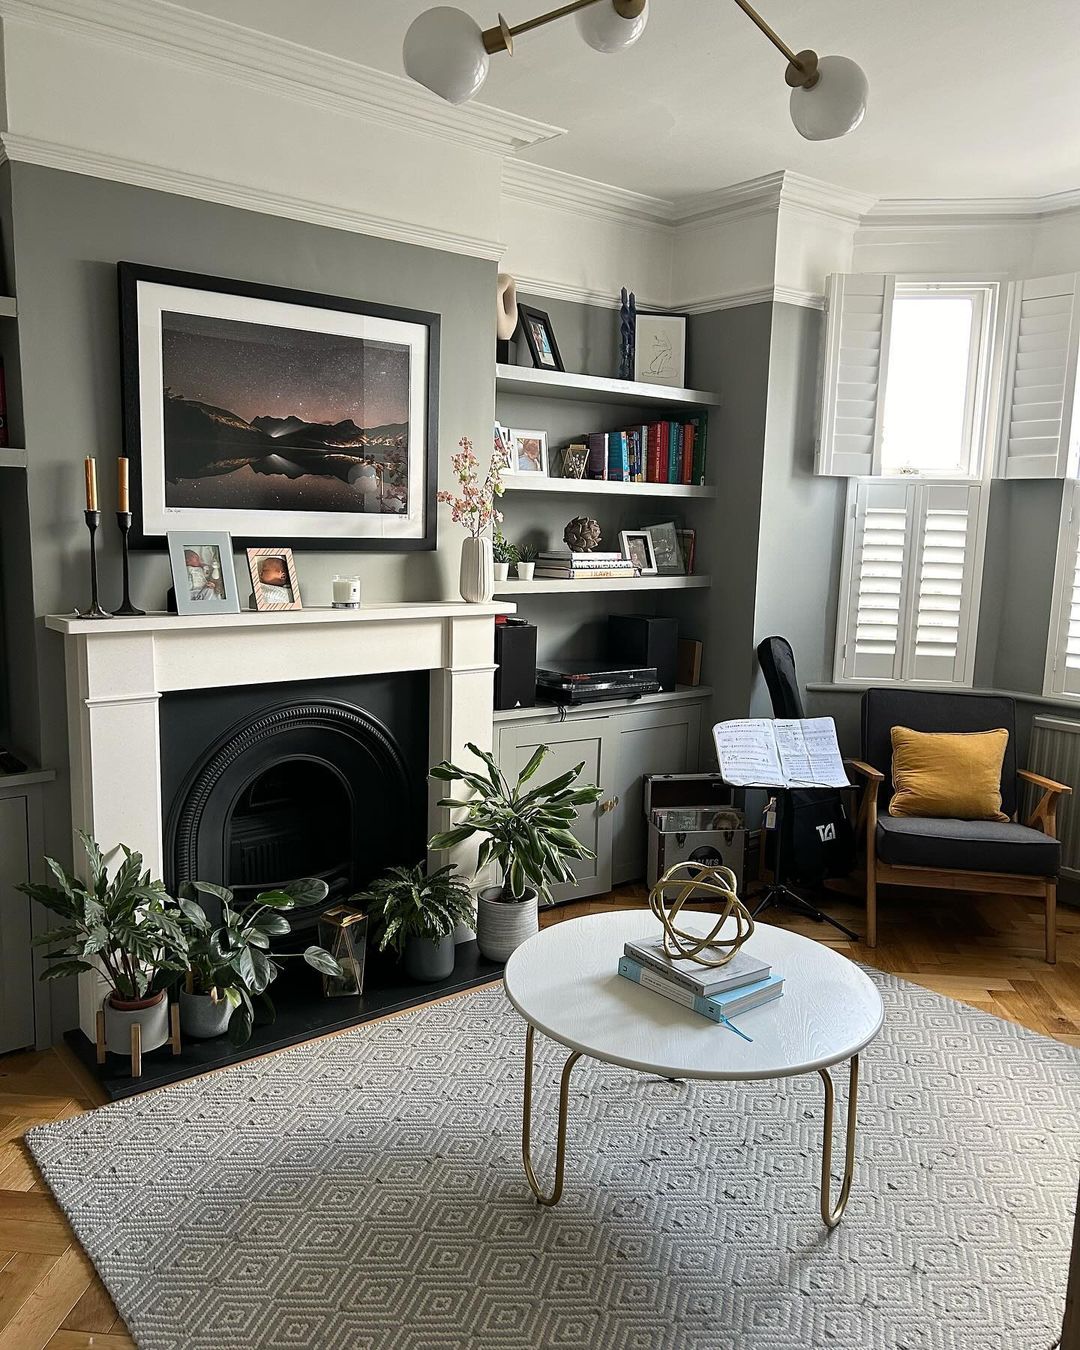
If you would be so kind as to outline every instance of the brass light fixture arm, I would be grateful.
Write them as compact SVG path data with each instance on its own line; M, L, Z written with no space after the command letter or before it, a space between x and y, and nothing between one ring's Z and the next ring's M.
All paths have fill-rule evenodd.
M617 12L625 19L635 18L644 10L646 0L570 0L570 3L511 27L500 13L497 25L483 31L482 39L485 50L490 54L505 50L509 54L513 54L513 39L520 34L528 32L570 15L593 4L604 2L613 4Z
M562 1072L560 1086L556 1162L553 1188L550 1195L544 1195L532 1164L530 1139L531 1131L534 1027L529 1023L526 1031L522 1133L522 1159L527 1181L537 1201L543 1206L555 1206L562 1196L564 1180L569 1086L572 1070L581 1056L579 1052L570 1053Z
M785 75L786 83L791 87L813 88L819 80L818 61L817 53L809 49L796 53L790 48L746 0L734 0L734 2L787 59L789 63Z
M845 1163L840 1192L835 1205L831 1201L831 1173L835 1094L832 1077L827 1067L819 1070L825 1092L820 1203L822 1220L830 1230L838 1225L846 1207L852 1186L854 1170L857 1121L857 1099L859 1060L856 1054L851 1058L845 1143Z

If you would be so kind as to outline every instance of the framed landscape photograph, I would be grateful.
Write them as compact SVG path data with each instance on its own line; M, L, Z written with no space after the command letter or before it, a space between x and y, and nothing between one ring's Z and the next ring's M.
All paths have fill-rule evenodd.
M246 554L256 609L260 611L273 611L302 609L300 590L292 549L287 547L268 547L264 548L247 548Z
M686 317L682 315L639 312L635 321L635 361L634 380L641 382L679 387L686 385Z
M512 428L509 432L509 458L507 471L512 474L532 474L546 476L548 472L548 437L546 431L518 430Z
M439 315L120 262L119 271L125 446L132 472L133 544L154 545L171 531L229 531L242 546L286 538L299 547L393 551L435 548Z
M239 593L233 559L233 543L228 532L196 531L169 532L167 542L178 615L192 615L240 612Z

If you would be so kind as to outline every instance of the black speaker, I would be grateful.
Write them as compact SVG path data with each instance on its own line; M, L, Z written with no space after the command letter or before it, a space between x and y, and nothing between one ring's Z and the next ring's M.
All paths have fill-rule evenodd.
M610 615L608 619L608 658L635 666L656 668L658 680L663 691L674 690L676 686L678 643L678 620L670 617L638 615Z
M497 666L494 687L494 706L496 710L535 706L536 690L537 630L534 624L510 620L495 625L495 662Z

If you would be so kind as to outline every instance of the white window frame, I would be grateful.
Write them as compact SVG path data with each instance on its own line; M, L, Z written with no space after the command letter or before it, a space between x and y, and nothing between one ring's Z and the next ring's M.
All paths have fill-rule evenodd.
M932 688L970 688L973 682L989 498L989 483L968 478L943 479L924 475L894 475L849 480L841 567L834 656L834 683L860 687L891 685ZM959 668L953 679L921 678L917 675L916 637L918 624L917 599L925 534L925 522L935 489L966 489L970 501L967 528L969 544L965 559L967 593L963 599L957 644ZM854 647L858 600L856 554L859 541L859 504L862 494L876 492L904 493L907 516L897 643L892 675L876 672L871 675L856 672Z
M1059 527L1043 688L1043 696L1080 701L1080 670L1071 673L1066 664L1067 646L1076 566L1080 552L1080 482L1074 480L1064 484Z

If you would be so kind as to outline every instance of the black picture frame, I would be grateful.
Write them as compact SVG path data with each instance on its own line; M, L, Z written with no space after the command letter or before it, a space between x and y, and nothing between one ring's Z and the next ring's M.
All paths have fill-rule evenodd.
M524 335L535 368L564 372L565 368L557 342L550 316L545 312L520 302L518 306L520 328ZM545 361L544 354L538 341L534 325L539 326L543 331L553 362Z
M136 548L165 549L166 529L146 528L143 505L149 465L144 462L143 411L141 401L141 345L139 287L143 283L201 291L289 306L323 309L421 327L426 332L426 368L424 376L423 444L416 462L422 476L416 499L420 522L414 535L366 537L337 533L292 533L279 522L283 512L267 512L266 529L236 529L232 538L237 548L284 542L299 550L387 552L433 551L437 546L438 430L441 318L439 314L266 284L123 261L117 263L120 325L122 422L124 451L129 460L132 521L130 544ZM177 511L168 529L190 529L184 511ZM341 513L327 514L327 524ZM241 513L249 517L259 512L251 510ZM162 470L164 465L164 442L161 451Z

